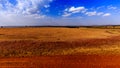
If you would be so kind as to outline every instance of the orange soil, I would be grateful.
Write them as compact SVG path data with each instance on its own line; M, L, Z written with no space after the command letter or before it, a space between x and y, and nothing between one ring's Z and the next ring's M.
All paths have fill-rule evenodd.
M0 68L119 68L120 66L120 55L77 55L75 56L48 56L32 57L16 58L0 58Z

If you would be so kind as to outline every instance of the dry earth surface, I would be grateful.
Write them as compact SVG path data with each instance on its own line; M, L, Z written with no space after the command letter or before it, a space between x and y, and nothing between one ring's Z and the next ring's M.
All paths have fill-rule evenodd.
M90 28L56 28L58 27L52 28L48 27L36 28L28 27L30 28L0 28L0 68L23 68L21 67L26 68L119 68L120 66L119 61L120 63L120 29L110 29Z

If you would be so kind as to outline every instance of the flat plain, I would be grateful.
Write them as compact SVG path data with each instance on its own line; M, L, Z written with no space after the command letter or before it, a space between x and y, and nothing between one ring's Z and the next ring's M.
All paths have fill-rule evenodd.
M104 68L119 68L120 66L119 61L120 63L120 29L118 28L89 28L85 27L77 28L55 27L25 27L21 28L0 28L0 68L10 68L8 67L17 68L15 67L19 68L23 67L24 68L58 68Z

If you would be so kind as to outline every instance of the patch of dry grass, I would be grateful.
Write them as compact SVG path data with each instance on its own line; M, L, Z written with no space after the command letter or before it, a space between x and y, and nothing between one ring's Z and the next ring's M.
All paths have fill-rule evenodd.
M120 54L120 47L118 42L120 41L120 37L111 37L113 38L99 39L87 39L83 40L69 41L65 41L49 42L41 41L25 40L9 41L1 41L0 44L1 44L0 47L0 56L6 57L13 56L32 56L53 55L74 55L78 54L76 55L87 54Z
M42 55L64 55L87 54L120 54L120 42L120 30L118 29L107 29L89 28L1 28L0 31L0 56L25 56Z
M120 31L117 29L105 29L89 28L1 28L0 31L0 40L34 40L49 41L61 41L70 40L68 41L79 39L84 39L91 38L89 39L94 38L104 38L114 36L116 36L120 34Z

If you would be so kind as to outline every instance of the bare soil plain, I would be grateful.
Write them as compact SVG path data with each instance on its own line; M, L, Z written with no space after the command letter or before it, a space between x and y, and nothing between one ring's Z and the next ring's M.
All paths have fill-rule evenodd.
M0 68L119 68L120 66L120 30L119 28L115 29L111 28L88 28L84 27L80 28L74 28L54 27L44 27L38 28L29 27L25 28L0 28Z

